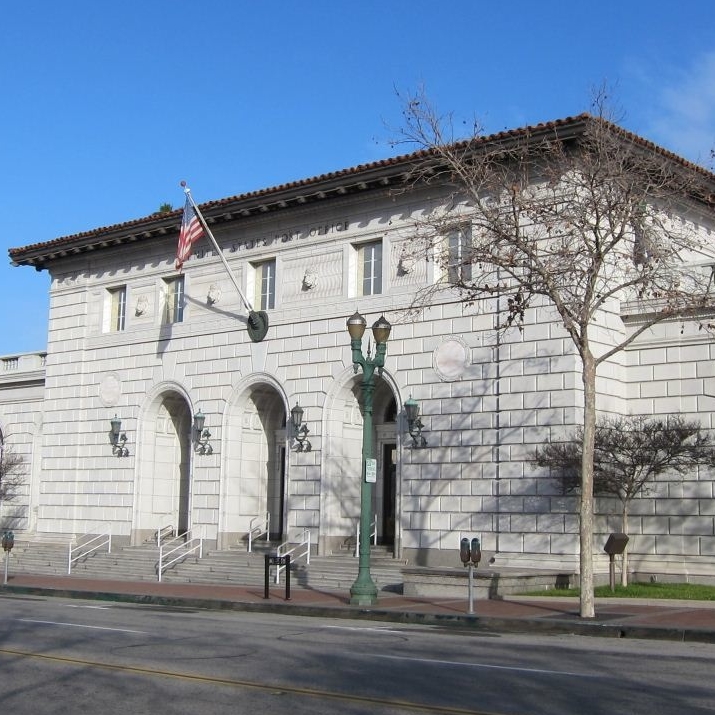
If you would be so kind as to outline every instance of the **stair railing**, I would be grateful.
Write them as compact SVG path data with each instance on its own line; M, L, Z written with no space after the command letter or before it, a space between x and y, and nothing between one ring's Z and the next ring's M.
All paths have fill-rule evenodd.
M79 560L107 546L107 553L111 553L111 527L108 522L101 525L101 529L107 529L96 535L96 530L83 534L76 539L69 542L68 551L67 574L71 576L72 566Z
M267 542L269 539L270 525L270 513L267 511L265 515L253 517L249 523L248 540L248 553L252 553L252 542L265 535Z
M192 553L197 553L199 559L203 557L203 538L199 537L193 537L190 530L160 545L159 550L159 559L157 567L157 571L158 581L161 582L163 572L176 563L183 560Z
M173 524L168 524L157 529L155 533L156 537L156 541L157 547L161 546L163 540L168 536L174 537L175 531Z
M310 529L304 529L298 536L296 541L287 541L278 546L275 554L280 557L291 555L290 561L293 563L300 558L304 558L307 566L310 562L311 540ZM275 572L275 583L280 584L280 574L287 567L284 565L277 565Z
M373 545L377 545L377 518L374 514L372 520L370 524L370 537ZM360 531L360 520L358 519L356 530L356 539L355 546L354 557L359 557Z

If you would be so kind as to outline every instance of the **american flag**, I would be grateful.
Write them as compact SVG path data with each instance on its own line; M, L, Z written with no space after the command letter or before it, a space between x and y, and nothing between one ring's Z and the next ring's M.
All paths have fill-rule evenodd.
M191 253L193 244L203 236L204 230L187 195L182 219L177 250L175 265L177 270L181 270L183 263L187 260Z

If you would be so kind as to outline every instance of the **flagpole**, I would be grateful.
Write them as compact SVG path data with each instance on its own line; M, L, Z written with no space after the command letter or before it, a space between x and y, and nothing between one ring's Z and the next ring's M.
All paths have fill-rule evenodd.
M223 253L198 207L194 201L189 188L183 180L181 183L183 190L204 230L211 241L239 295L247 311L252 312L253 308L248 302L243 293L234 274L224 256Z
M254 311L251 305L247 300L242 291L235 276L214 236L193 198L190 190L185 181L181 181L181 185L188 200L194 210L196 216L213 245L239 295L244 306L248 314L248 329L251 339L255 342L259 342L265 337L268 327L268 318L265 311Z

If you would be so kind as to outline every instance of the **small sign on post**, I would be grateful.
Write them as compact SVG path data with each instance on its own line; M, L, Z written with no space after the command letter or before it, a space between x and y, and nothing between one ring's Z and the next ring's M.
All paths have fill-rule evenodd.
M604 546L604 550L609 556L609 580L611 592L615 592L615 564L614 559L615 555L623 555L630 537L624 533L611 533L608 538Z
M286 575L285 588L285 600L290 600L291 597L290 588L291 590L290 581L291 576L290 571L290 563L291 559L290 554L283 556L277 555L265 554L264 559L264 598L269 600L269 576L270 566L284 566Z
M373 458L366 458L365 463L365 481L368 483L376 483L377 479L377 460Z

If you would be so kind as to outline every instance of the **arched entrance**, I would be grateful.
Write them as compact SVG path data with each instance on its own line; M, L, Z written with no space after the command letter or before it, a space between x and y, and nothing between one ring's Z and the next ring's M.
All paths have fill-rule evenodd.
M132 542L140 543L154 538L156 530L170 525L178 535L191 529L191 410L185 397L176 391L166 390L155 397L150 403L145 413L141 446L141 454Z
M362 447L363 427L361 374L353 375L351 370L327 401L324 415L325 447L321 493L321 516L320 547L322 554L354 548L360 512L360 490L362 466ZM397 411L395 395L392 386L384 377L376 377L373 404L373 455L377 462L377 478L372 490L372 517L377 530L377 542L396 548L399 521L398 510L399 491L398 486L396 420Z
M378 543L391 547L395 545L397 518L397 454L396 431L397 408L395 398L386 391L381 395L382 399L378 404L374 416L376 436L376 446L375 453L378 461L377 482L373 495L374 509L376 520Z
M229 405L226 422L223 505L219 541L222 548L244 540L254 520L259 520L268 515L270 522L270 539L283 540L287 532L286 483L286 401L278 387L266 376L256 376L241 389Z

